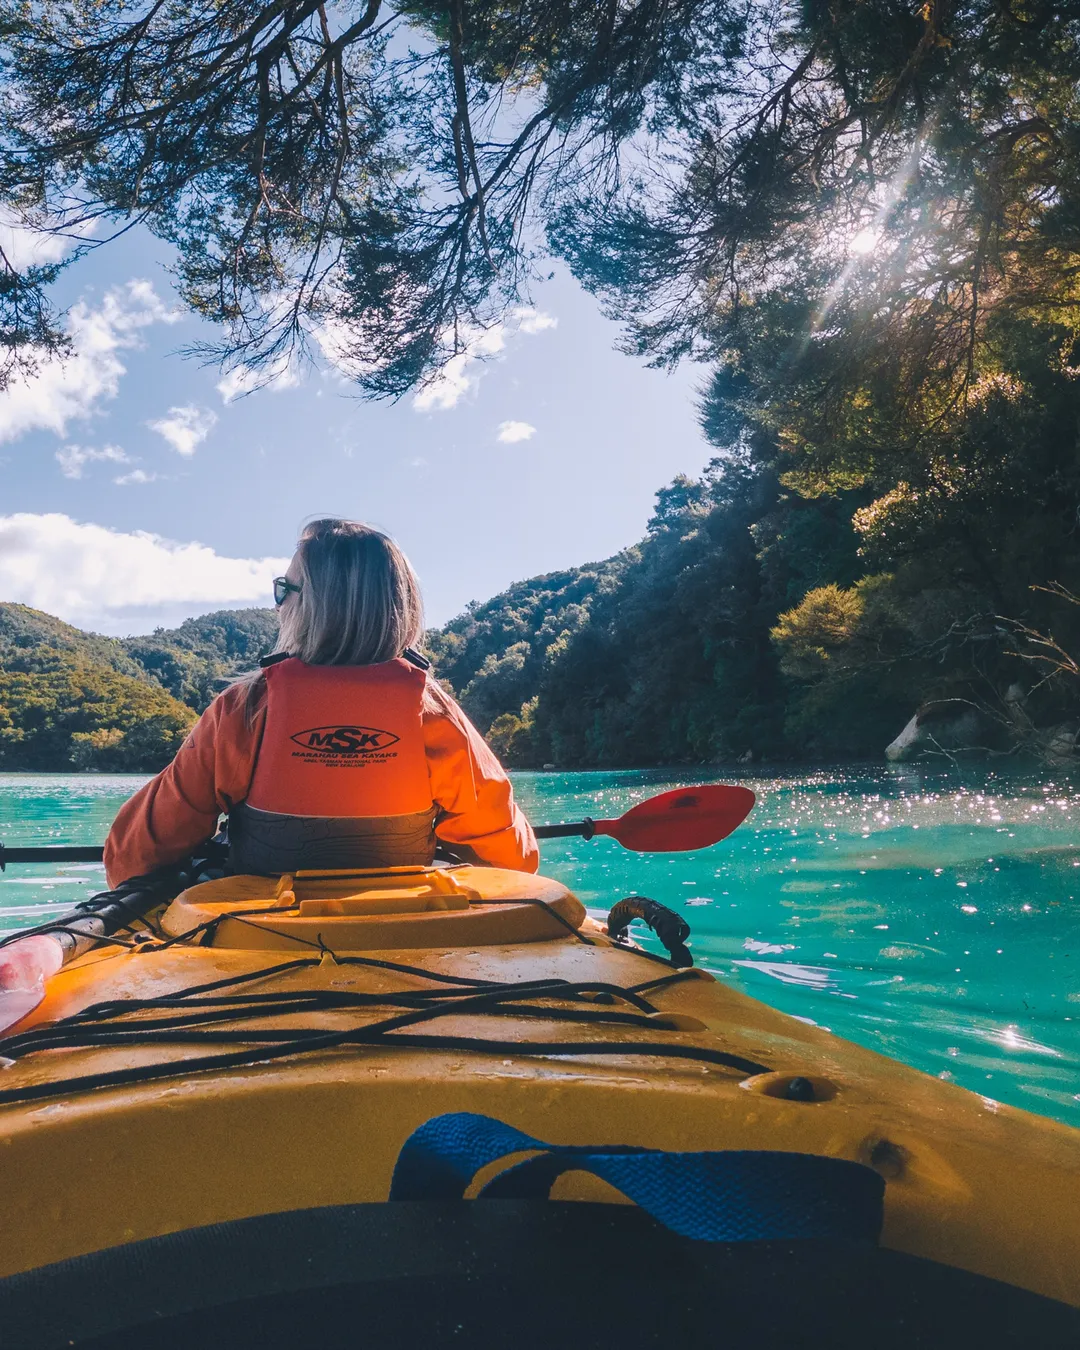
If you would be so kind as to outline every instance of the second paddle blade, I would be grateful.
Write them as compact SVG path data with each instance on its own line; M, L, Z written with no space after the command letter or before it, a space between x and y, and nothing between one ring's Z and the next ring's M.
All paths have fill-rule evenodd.
M0 948L0 1035L23 1019L43 1001L45 994L45 982L60 969L63 961L63 950L57 939L41 934L30 934Z
M704 785L668 791L637 805L615 821L596 821L596 833L611 836L628 849L645 852L687 851L707 847L720 841L734 831L746 818L756 802L755 794L744 786Z

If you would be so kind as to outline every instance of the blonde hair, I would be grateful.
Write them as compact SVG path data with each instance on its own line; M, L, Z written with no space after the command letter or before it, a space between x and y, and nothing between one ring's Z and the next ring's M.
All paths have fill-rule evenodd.
M313 521L305 527L296 546L301 592L291 593L281 611L276 651L285 651L308 664L368 666L392 660L419 642L423 631L423 606L418 579L404 553L388 535L361 522L330 518Z

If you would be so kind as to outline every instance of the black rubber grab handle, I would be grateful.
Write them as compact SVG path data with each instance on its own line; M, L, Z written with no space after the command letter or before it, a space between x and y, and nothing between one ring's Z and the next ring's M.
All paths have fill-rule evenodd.
M690 925L681 915L660 903L646 897L632 896L619 901L611 910L608 919L608 935L616 941L625 941L627 930L634 919L641 919L651 928L669 953L672 965L679 969L693 967L694 959L685 944L691 933Z

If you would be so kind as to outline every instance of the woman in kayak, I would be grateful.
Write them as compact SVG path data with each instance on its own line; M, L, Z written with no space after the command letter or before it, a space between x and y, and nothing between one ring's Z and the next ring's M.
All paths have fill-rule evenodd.
M423 633L419 583L405 555L389 537L362 523L326 518L306 526L285 576L274 581L280 639L258 673L238 680L215 699L190 732L173 761L121 808L105 845L105 864L110 886L184 858L216 831L220 814L228 814L231 870L271 874L303 868L372 867L431 863L438 840L466 861L536 872L537 844L500 764L453 698L428 673L428 663L413 650Z

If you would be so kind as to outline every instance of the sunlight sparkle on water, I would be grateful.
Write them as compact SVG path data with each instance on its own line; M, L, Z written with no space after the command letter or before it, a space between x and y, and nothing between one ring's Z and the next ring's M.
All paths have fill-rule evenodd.
M595 794L602 792L608 816L668 786L697 781L743 782L758 794L758 806L737 834L703 855L628 855L604 840L602 868L597 851L577 840L545 845L544 868L573 888L596 916L624 894L647 894L687 914L696 961L756 998L977 1091L1080 1125L1080 1015L1080 978L1072 972L1080 962L1080 786L1046 775L1008 777L974 770L966 777L908 766L776 774L629 772L519 775L518 792L535 821L552 821L594 815ZM711 891L700 883L706 859L716 887ZM683 881L697 880L689 907Z

